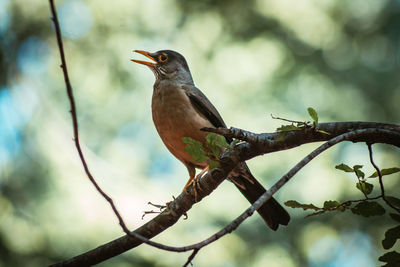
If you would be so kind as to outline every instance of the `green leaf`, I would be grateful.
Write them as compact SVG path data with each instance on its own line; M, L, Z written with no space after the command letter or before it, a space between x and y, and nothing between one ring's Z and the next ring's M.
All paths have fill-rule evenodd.
M358 178L364 178L365 176L364 172L361 171L361 167L362 169L363 165L354 165L353 167L354 171L356 174Z
M318 123L318 115L316 111L311 107L310 106L307 110L311 118L312 118L314 127L316 127Z
M400 222L400 214L394 213L390 213L390 217L394 220L398 222Z
M343 164L336 165L335 168L339 170L341 170L345 172L354 172L354 170L350 167L348 165L341 163Z
M296 130L301 130L301 129L292 124L290 125L283 125L280 127L276 129L279 132L284 132Z
M396 226L396 227L388 229L385 233L385 237L382 243L384 249L389 249L393 247L397 240L398 239L400 238L400 226Z
M218 167L219 166L219 162L214 160L210 160L209 163L209 169L211 170Z
M330 133L322 130L317 129L319 130L316 131L327 135L332 135Z
M185 147L185 151L191 155L196 162L202 162L208 160L209 158L206 154L204 150L203 145L200 141L195 140L189 137L184 137L183 136L182 141L187 144Z
M357 189L359 189L359 190L367 195L368 195L372 192L373 188L373 184L372 184L365 182L360 182L356 184Z
M340 206L340 203L338 201L334 201L330 200L331 201L325 201L324 203L324 207L323 205L324 210L328 210L335 209L339 206Z
M381 172L382 175L389 175L395 173L400 172L400 168L396 167L392 167L394 168L390 168L382 169Z
M398 208L400 208L400 199L392 196L385 196L386 200L390 202L390 203Z
M208 151L212 154L214 158L218 158L222 150L222 148L226 148L229 147L224 137L220 135L213 133L209 133L206 137L206 145L208 149Z
M366 217L383 215L385 213L385 209L378 203L373 201L373 202L368 201L364 201L359 203L353 208L351 208L351 211L355 214L360 215Z
M287 206L293 208L303 208L303 210L308 210L310 209L315 210L317 211L322 209L320 208L319 208L312 204L302 204L294 200L290 200L283 203Z
M362 165L355 165L354 164L353 169L360 169L364 166Z
M395 173L400 172L400 168L396 167L392 167L394 168L390 168L382 169L381 172L382 176L387 175L389 175ZM376 172L375 172L370 176L369 177L369 178L373 178L378 177L378 173Z
M213 133L209 133L206 137L206 143L208 143L212 145L216 146L220 148L225 147L223 148L227 148L229 146L226 141L225 137L221 135Z
M388 264L384 266L399 266L400 260L400 253L399 253L395 251L391 251L391 252L386 253L380 257L379 256L379 261L388 263Z
M346 207L342 205L341 205L339 206L338 206L336 210L343 212L346 210Z

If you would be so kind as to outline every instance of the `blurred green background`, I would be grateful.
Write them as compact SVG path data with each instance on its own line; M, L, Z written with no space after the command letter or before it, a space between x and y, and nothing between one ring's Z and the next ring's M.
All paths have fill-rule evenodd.
M151 209L146 202L165 203L180 193L188 177L186 168L165 149L152 124L150 105L154 77L147 68L130 62L134 49L153 51L171 49L181 52L188 61L196 84L218 108L228 126L234 126L257 132L273 132L282 122L271 119L270 114L297 120L306 120L309 105L317 110L321 121L373 121L399 123L400 116L400 1L377 0L323 1L256 0L248 1L129 0L95 1L66 0L56 2L62 30L68 66L77 104L81 140L90 168L100 185L114 200L130 229L136 228L152 217L141 218L143 211ZM42 266L77 255L120 236L122 232L109 206L89 182L84 173L72 140L71 122L54 30L50 17L48 0L0 0L0 266ZM378 265L377 259L383 252L380 242L386 229L394 225L387 213L381 218L363 218L347 213L333 213L304 219L305 212L289 209L292 218L291 225L271 232L257 215L249 219L235 232L201 250L194 260L194 266L321 266L326 267L359 266L370 267ZM333 169L338 163L363 164L367 174L372 173L365 144L349 144L335 146L305 168L276 195L281 202L292 199L321 206L324 200L360 199L363 195L355 189L356 178ZM248 203L229 182L225 182L211 195L190 210L188 220L182 220L153 240L171 245L185 245L205 238L224 226L248 207ZM310 144L287 151L267 155L248 161L253 172L266 186L270 185L319 144ZM165 252L143 245L98 266L181 266L190 255ZM374 145L375 159L381 168L399 166L399 150L382 145ZM399 174L385 178L388 194L396 194Z

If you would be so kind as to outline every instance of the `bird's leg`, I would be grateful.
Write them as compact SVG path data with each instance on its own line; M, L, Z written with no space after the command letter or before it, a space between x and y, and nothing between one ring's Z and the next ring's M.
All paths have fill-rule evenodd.
M197 202L197 195L198 197L197 189L202 190L200 185L199 180L209 169L209 168L208 164L196 177L195 174L195 169L190 169L188 168L190 176L189 180L188 181L185 186L183 191L187 193L187 188L192 185L193 185L193 191L195 199L195 202Z
M187 189L192 183L195 178L195 169L196 168L192 167L187 166L187 167L190 177L188 181L184 187L183 191L186 193L188 193Z
M202 189L200 184L199 181L202 176L209 171L209 165L207 165L195 178L193 182L196 187L201 191Z

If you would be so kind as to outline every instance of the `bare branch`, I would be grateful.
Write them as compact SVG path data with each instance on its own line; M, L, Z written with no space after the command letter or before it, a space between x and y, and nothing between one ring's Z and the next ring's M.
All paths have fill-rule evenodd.
M289 149L308 143L322 141L326 141L334 137L345 133L351 131L362 129L381 129L387 130L386 134L378 134L365 136L361 137L357 136L351 141L355 142L380 143L384 143L400 147L400 124L393 124L370 122L329 122L327 123L320 123L316 126L319 130L330 133L328 135L317 131L313 128L308 128L301 130L291 131L287 131L285 137L278 139L280 132L268 133L262 133L258 134L234 127L228 129L224 128L219 128L215 129L209 128L204 128L201 130L217 133L229 138L234 138L245 141L249 143L254 144L265 153L277 152L277 151Z
M271 115L272 120L273 119L280 120L292 123L300 124L304 126L308 126L311 127L313 126L307 124L310 122L304 121L299 121L287 119L276 116L275 117L272 113Z
M192 253L189 257L187 261L183 266L183 267L187 267L189 264L192 265L192 261L199 251L199 249L194 249Z
M400 209L395 206L387 200L385 193L382 176L381 170L379 168L375 163L373 157L372 145L370 144L366 144L368 145L369 155L370 161L373 166L375 169L378 175L381 192L381 196L382 198L386 203L389 206L395 210L400 213Z
M226 234L231 232L237 228L243 221L249 217L265 202L303 167L319 154L328 148L340 142L347 140L353 140L354 138L367 139L369 135L374 135L379 134L383 135L388 134L388 130L376 129L362 129L340 135L330 140L315 150L295 166L286 174L273 186L262 195L254 204L228 225L224 228L208 238L198 243L192 245L173 248L182 252L201 248L217 240ZM219 168L214 169L209 173L203 176L200 180L203 191L199 192L199 201L213 191L225 178L228 173L241 161L249 159L254 155L252 149L254 145L246 143L238 146L233 150L227 150L221 157L221 164ZM128 236L127 235L88 252L54 266L78 266L88 264L95 264L122 253L141 244L141 240L135 239ZM149 222L134 231L148 238L155 236L175 223L183 213L190 209L194 202L193 197L183 193L169 204L170 209L168 212L164 211ZM259 155L264 154L260 150Z

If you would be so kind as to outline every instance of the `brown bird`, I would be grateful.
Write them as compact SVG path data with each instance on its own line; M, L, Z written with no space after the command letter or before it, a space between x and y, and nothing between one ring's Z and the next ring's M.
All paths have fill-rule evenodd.
M202 92L195 86L187 63L184 57L180 54L174 51L168 50L162 50L154 53L138 50L134 51L141 54L152 60L152 62L137 60L131 61L148 66L153 72L156 80L153 88L152 105L152 115L154 123L160 137L170 152L185 165L189 173L190 178L184 188L185 192L188 186L192 184L195 179L196 168L201 169L203 173L209 169L208 162L196 162L191 155L184 150L186 145L182 140L183 137L189 137L205 144L206 132L199 130L205 127L226 127L225 123L216 109ZM250 203L254 203L266 190L263 187L253 176L245 163L241 163L229 174L228 179L233 182ZM276 230L280 224L286 226L291 218L285 209L273 198L272 198L257 210L258 212L272 230ZM195 192L196 187L194 182L193 188Z

